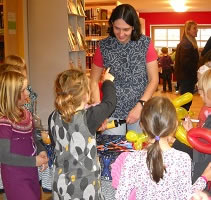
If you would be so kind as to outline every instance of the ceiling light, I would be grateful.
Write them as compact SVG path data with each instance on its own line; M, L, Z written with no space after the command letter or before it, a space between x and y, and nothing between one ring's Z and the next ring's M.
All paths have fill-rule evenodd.
M184 4L186 4L186 0L170 0L170 3L173 8L176 12L185 12L187 10L187 6Z

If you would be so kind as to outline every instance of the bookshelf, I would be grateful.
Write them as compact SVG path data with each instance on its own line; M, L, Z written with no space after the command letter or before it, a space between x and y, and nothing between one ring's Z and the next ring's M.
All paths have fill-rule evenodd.
M84 69L86 68L86 51L85 30L85 15L84 4L84 0L67 0L68 18L68 35L69 55L69 62L71 67L78 67Z
M86 68L90 69L92 64L94 54L100 40L105 39L108 35L108 33L107 33L109 25L108 20L110 16L112 11L117 5L122 4L118 1L100 1L86 0L85 3L85 11L86 15L85 26L86 41L87 45L86 58Z

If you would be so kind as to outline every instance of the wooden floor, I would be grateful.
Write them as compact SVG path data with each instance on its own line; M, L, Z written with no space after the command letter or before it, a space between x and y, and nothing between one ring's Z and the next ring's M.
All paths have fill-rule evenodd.
M192 110L193 114L192 118L197 119L198 115L199 112L203 104L201 97L197 94L194 94L193 98L193 102L191 107L190 110L191 112ZM179 97L179 95L177 95L176 96L175 91L171 92L172 93L166 92L167 93L162 93L162 87L163 86L159 85L158 91L155 92L154 96L164 96L168 97L168 98L173 100L175 98ZM40 200L51 200L51 194L49 193L42 193L42 199ZM5 197L4 199L1 193L0 195L0 200L5 200Z

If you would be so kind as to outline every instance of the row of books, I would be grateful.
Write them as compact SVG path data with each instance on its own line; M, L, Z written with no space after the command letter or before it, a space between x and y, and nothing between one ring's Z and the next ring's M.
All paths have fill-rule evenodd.
M72 0L68 0L67 3L68 13L71 14L83 16L85 16L85 13L84 6L81 0L77 0L76 6L75 4Z
M108 34L108 27L109 29L108 23L100 23L102 24L94 23L86 23L85 26L85 32L86 36L107 36Z
M74 32L70 26L68 28L68 41L71 52L72 51L86 50L86 42L83 35L80 27L78 27L76 33L74 33Z
M107 20L108 18L108 10L100 8L89 8L91 9L87 9L85 10L86 18L84 19L89 20Z

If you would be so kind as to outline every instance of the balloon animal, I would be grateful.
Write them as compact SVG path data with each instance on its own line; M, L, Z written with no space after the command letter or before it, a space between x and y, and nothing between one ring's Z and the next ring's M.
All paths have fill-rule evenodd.
M173 105L175 106L178 120L184 119L189 113L185 108L184 108L180 106L184 105L189 102L192 101L193 97L194 96L190 93L188 92L178 97L173 100L172 101Z
M132 142L134 144L134 148L137 150L141 150L144 142L147 142L148 138L148 136L143 133L137 133L137 132L133 130L129 130L126 134L126 137L127 141Z

